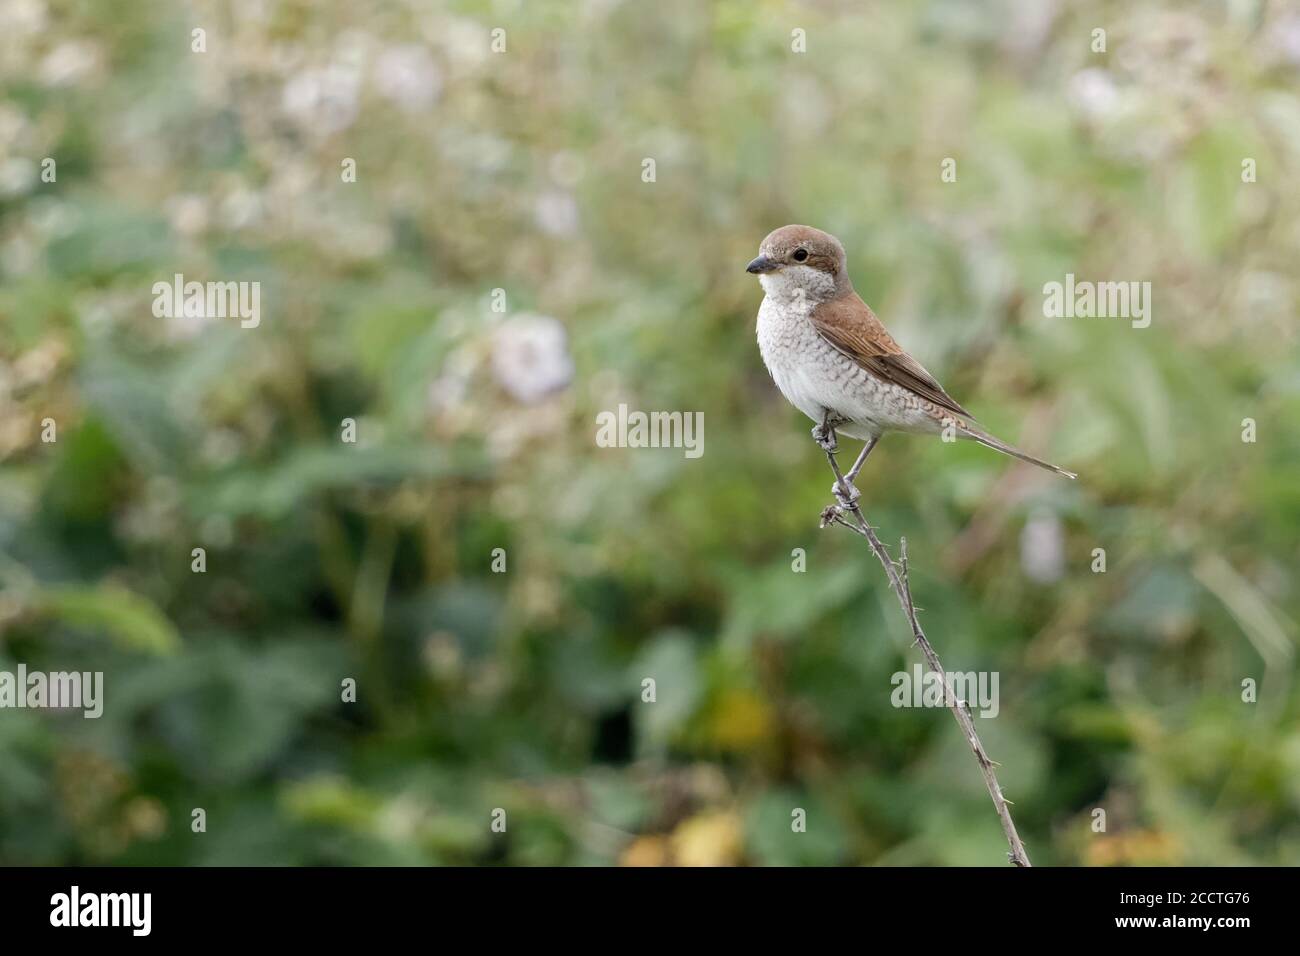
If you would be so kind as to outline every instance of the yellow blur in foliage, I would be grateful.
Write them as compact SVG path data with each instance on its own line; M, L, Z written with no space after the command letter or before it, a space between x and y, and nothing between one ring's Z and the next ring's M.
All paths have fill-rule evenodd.
M755 692L744 688L727 688L715 701L705 717L706 736L713 745L723 750L742 752L757 750L771 740L774 725L769 703Z
M1135 830L1121 833L1097 835L1085 845L1084 863L1089 866L1179 866L1186 860L1181 843L1174 834L1150 830Z
M636 867L690 866L705 867L738 865L743 859L743 835L741 821L735 812L727 811L706 811L682 821L669 836L655 835L637 837L627 846L620 857L620 865Z

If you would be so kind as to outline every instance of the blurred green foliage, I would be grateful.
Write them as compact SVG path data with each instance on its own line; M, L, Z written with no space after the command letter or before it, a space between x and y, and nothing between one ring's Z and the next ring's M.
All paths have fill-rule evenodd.
M918 659L880 569L855 537L816 526L831 480L802 420L767 380L752 335L761 290L743 269L770 228L805 221L841 236L858 290L904 344L995 432L1082 475L1067 483L974 447L890 436L860 481L869 516L889 541L906 534L923 622L948 668L1000 672L1001 714L979 725L1037 864L1300 864L1300 694L1295 685L1300 456L1296 310L1300 293L1300 14L1289 4L930 0L887 4L590 0L577 3L249 0L194 4L8 0L0 46L0 668L104 670L104 717L0 710L0 862L219 864L992 864L1007 850L973 759L946 712L892 708L890 676ZM595 417L618 406L704 412L706 454L596 447ZM261 284L261 325L154 317L151 287L174 276ZM1042 287L1065 277L1153 283L1154 322L1044 318ZM207 810L207 833L190 832L194 807Z

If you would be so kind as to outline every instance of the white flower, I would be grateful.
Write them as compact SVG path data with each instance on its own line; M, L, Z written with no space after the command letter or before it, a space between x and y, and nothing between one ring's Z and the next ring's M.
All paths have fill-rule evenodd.
M21 138L26 134L30 124L26 116L10 103L6 102L0 102L0 148L12 146L17 146Z
M528 404L536 403L548 394L569 384L574 374L574 365L568 350L566 329L558 320L548 316L524 313L506 320L495 332L491 360L492 369L497 382L516 400Z
M31 35L39 33L48 26L48 12L42 0L10 0L4 7L4 19L9 32L20 35Z
M573 196L566 191L551 190L538 195L534 207L534 219L538 226L547 234L558 237L572 236L577 232L579 220L577 204Z
M181 308L164 318L163 323L164 331L168 340L174 343L180 343L194 340L203 333L205 329L214 323L213 319L204 314L197 315L187 314L185 309Z
M1035 513L1025 525L1020 538L1020 557L1022 569L1027 577L1039 583L1053 583L1063 576L1065 562L1063 529L1059 517L1051 512L1043 511Z
M374 66L374 83L379 94L405 110L415 111L428 108L435 102L440 92L442 83L441 73L428 51L422 46L411 44L385 48L379 55Z
M14 156L9 158L0 164L0 196L16 196L28 191L37 179L37 167L33 161L25 157Z
M1286 61L1293 65L1300 65L1300 15L1293 14L1281 18L1273 24L1268 34L1271 45L1277 50Z
M1099 67L1083 69L1075 74L1069 82L1068 97L1070 101L1076 108L1094 118L1101 119L1113 113L1121 96L1109 72Z
M223 198L220 208L221 222L225 228L235 230L241 229L256 223L261 217L263 210L262 198L257 193L240 186Z
M336 65L321 69L309 70L294 76L285 86L282 93L282 108L300 126L324 136L346 129L355 121L358 111L359 76L355 70Z
M78 40L69 40L61 43L48 53L41 62L39 68L40 79L48 86L59 87L74 85L97 68L100 61L100 55L98 47L88 41Z
M454 17L443 22L438 32L444 54L452 67L461 67L464 71L483 65L491 55L490 50L489 29L483 25L472 20Z
M173 231L184 236L193 236L203 232L207 228L209 220L208 204L204 197L196 194L184 194L171 197L164 203Z

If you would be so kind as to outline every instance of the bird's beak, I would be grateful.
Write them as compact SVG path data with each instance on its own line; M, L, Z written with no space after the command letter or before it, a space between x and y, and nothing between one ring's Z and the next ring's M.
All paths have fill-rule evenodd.
M747 267L747 272L754 274L762 274L769 273L775 270L779 264L765 255L760 256L751 261Z

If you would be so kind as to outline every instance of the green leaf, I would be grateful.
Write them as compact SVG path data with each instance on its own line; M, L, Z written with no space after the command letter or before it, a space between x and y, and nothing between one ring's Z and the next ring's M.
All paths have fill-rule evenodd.
M474 472L478 465L437 447L417 446L367 449L341 444L334 446L313 446L294 450L282 461L266 469L254 472L241 470L218 482L215 487L199 495L206 509L231 515L252 514L268 518L281 517L314 493L336 488L355 489L359 484L417 478L434 478Z
M152 601L117 585L84 586L74 585L42 589L37 596L37 604L45 613L74 628L105 632L124 648L168 655L180 647L179 635L171 622Z

